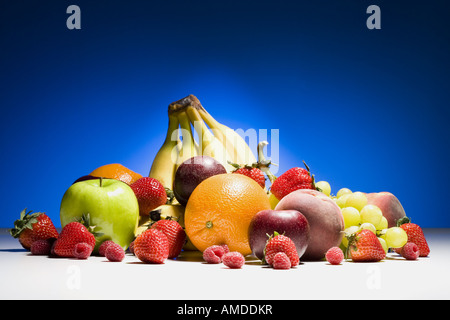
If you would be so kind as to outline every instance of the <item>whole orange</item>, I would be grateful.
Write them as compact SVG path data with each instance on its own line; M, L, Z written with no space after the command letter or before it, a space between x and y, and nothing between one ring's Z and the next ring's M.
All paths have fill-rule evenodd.
M99 167L91 172L90 175L95 177L99 177L115 179L122 181L130 185L143 176L133 171L122 165L117 163L112 163L114 164L109 164Z
M201 182L194 190L190 197L185 210L185 230L189 239L198 250L203 251L211 245L216 245L225 244L229 247L230 251L237 251L244 255L251 254L251 249L249 244L248 231L250 223L254 215L260 211L271 208L268 196L264 190L257 182L247 176L227 173L213 176Z

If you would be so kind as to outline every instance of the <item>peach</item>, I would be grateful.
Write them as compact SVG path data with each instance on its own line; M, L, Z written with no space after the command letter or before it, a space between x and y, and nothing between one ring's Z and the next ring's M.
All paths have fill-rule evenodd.
M310 228L310 237L307 248L301 259L308 261L320 260L324 258L327 251L333 247L339 246L343 238L344 222L341 210L337 204L330 198L324 194L315 190L306 189L302 189L290 193L281 200L274 210L296 210L302 213L308 221Z
M399 200L392 193L388 192L380 192L376 193L367 193L366 195L368 200L368 204L376 205L380 208L383 214L386 218L388 222L388 227L392 227L396 226L397 220L401 218L406 216L405 211Z

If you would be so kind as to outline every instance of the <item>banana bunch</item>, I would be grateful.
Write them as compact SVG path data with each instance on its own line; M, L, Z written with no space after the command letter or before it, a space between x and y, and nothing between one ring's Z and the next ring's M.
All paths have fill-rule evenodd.
M229 173L236 169L230 163L243 165L255 163L257 159L246 142L238 133L214 119L203 107L198 99L193 94L170 104L168 108L168 114L169 122L165 140L155 157L150 170L149 176L160 181L166 189L172 190L176 171L180 164L194 156L201 155L213 157L223 165ZM164 205L154 210L159 213L159 217L141 217L137 234L143 232L152 220L169 218L175 218L184 228L184 207L174 199L173 203ZM189 240L184 247L185 250L197 250Z
M198 99L193 94L170 104L168 108L169 124L164 143L157 153L151 167L149 176L158 180L168 189L172 189L176 170L181 163L194 156L201 155L209 156L214 158L221 163L229 172L235 169L230 163L243 164L251 164L257 161L255 156L246 142L238 133L214 119L203 107Z

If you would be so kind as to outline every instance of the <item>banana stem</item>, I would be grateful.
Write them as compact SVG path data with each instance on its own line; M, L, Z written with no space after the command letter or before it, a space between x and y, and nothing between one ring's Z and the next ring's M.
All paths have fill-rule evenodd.
M259 167L267 176L271 182L272 183L274 182L277 177L271 173L269 167L271 163L271 161L266 159L264 155L264 147L268 145L268 141L263 141L258 144L257 148L258 154L258 161Z

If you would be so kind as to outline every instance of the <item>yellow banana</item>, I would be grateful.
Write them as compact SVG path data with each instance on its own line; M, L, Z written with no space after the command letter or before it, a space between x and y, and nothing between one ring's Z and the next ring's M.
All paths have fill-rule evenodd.
M184 111L178 111L178 120L180 124L182 137L181 148L179 151L176 167L177 167L186 160L197 155L197 150L193 136L191 125L189 119L187 115Z
M154 159L149 173L149 177L155 178L162 183L165 188L173 189L173 181L175 173L176 167L176 163L178 155L177 145L178 143L177 139L178 129L179 124L178 119L176 115L169 115L169 123L167 132L165 140L163 144L157 153Z
M200 147L202 151L202 155L204 155L212 157L221 163L226 169L229 172L235 169L234 167L230 165L228 161L232 160L228 155L225 145L221 143L221 141L213 135L213 134L207 127L200 115L198 109L189 106L186 110L190 120L194 127L199 137L200 143Z
M204 109L199 111L202 118L213 131L218 133L218 135L222 136L228 152L230 156L232 162L243 165L250 165L258 161L248 145L242 137L234 130L220 123L216 120Z

